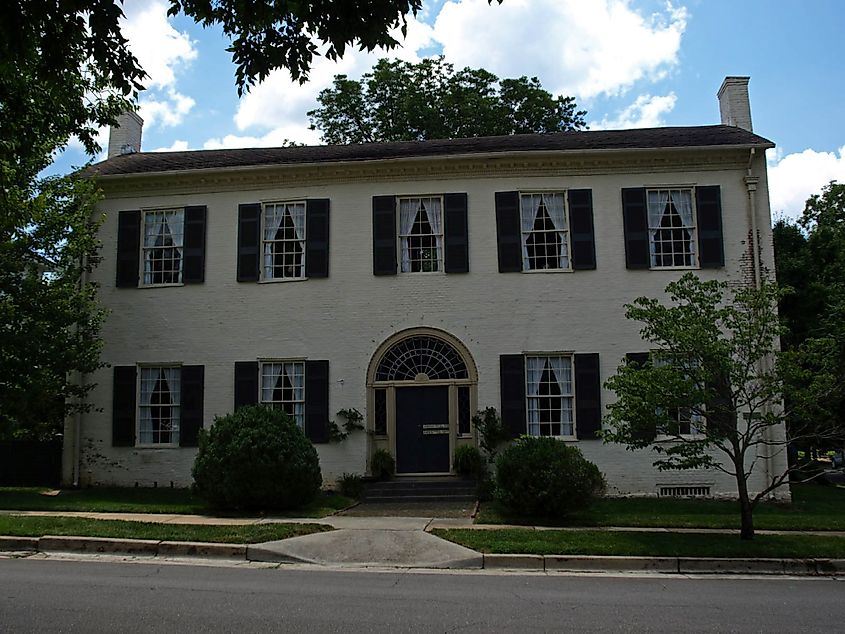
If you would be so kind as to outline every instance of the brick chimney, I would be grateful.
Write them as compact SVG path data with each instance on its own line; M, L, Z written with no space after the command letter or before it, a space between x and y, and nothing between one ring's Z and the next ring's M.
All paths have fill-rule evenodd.
M139 115L134 112L125 112L119 116L115 125L111 126L110 131L107 158L111 159L116 156L133 153L141 151L141 143L143 120Z
M718 97L722 124L742 128L753 132L752 125L748 87L750 77L744 76L729 76L724 79L722 86L717 93Z

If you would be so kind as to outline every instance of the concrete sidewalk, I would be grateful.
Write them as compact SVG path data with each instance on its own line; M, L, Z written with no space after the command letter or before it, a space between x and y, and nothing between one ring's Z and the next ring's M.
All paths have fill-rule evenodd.
M488 530L515 528L530 530L581 530L736 534L736 530L615 527L554 528L539 526L473 525L471 518L401 517L384 516L366 517L335 515L322 518L236 518L167 514L21 511L0 511L4 515L77 517L170 524L235 525L278 523L319 523L331 526L337 530L253 545L233 544L211 544L99 538L65 537L20 538L0 537L0 551L60 553L106 553L136 556L221 558L261 562L311 564L338 567L370 567L448 569L488 569L522 571L595 572L640 572L693 574L714 573L798 575L845 575L845 560L815 559L750 559L483 554L431 535L433 528ZM811 534L844 537L844 532L810 531L756 531L761 534Z

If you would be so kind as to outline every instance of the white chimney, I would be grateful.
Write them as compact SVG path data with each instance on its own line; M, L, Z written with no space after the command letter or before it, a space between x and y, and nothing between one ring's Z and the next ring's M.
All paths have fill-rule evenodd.
M139 115L134 112L123 112L117 119L117 123L110 128L110 131L107 158L111 159L116 156L133 153L141 151L141 143L143 120Z
M721 124L742 128L752 132L752 125L748 87L750 77L744 76L727 76L718 92L721 120Z

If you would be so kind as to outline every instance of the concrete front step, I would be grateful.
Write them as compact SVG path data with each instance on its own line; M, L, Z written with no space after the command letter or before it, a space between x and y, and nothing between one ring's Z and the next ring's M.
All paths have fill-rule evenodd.
M365 487L364 499L371 502L410 501L441 502L456 501L474 501L476 492L476 481L442 476L427 478L398 478L394 480L370 483Z
M429 495L409 495L401 497L389 496L368 496L363 500L368 503L386 503L393 504L416 503L439 503L458 502L473 503L476 499L476 495L465 495L459 496L451 495L447 496Z

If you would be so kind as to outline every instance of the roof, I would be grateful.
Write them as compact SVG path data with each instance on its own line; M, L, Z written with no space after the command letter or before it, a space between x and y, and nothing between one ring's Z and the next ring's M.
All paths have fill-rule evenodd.
M549 134L531 134L406 142L393 142L364 144L180 151L176 152L142 152L117 156L86 168L83 173L90 176L111 176L266 166L378 160L482 154L551 151L573 152L586 151L718 147L775 147L772 142L742 128L722 125L709 126L645 128L641 129L565 132Z

